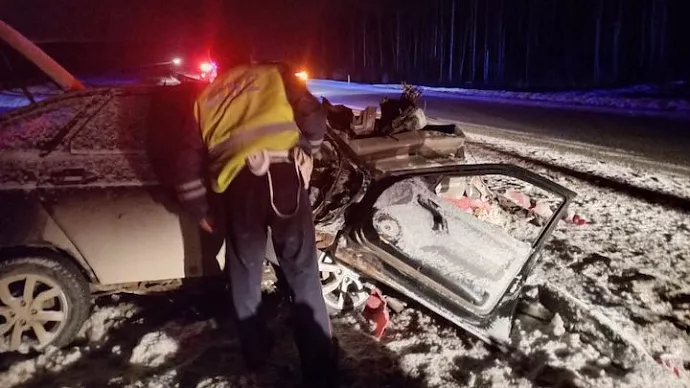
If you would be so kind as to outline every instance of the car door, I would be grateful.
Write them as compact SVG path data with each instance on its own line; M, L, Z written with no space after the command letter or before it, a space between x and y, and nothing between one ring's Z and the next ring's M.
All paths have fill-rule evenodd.
M196 223L180 211L171 188L162 185L151 163L152 157L148 141L152 131L166 128L156 128L149 115L151 100L150 90L145 88L116 89L106 101L91 112L89 120L66 136L63 144L44 158L49 170L42 180L42 198L49 212L87 260L102 284L113 284L162 280L216 274L220 268L216 258L219 247L218 241L201 234Z
M574 193L550 180L516 166L504 165L461 165L391 173L375 180L349 222L350 228L344 233L346 242L339 244L336 256L339 260L411 298L449 320L488 341L504 341L508 336L520 289L537 261L544 243L563 216Z

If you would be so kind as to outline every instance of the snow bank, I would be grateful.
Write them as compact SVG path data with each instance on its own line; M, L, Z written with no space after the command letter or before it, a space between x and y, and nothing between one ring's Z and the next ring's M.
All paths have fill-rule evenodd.
M531 144L528 149L523 142L479 134L472 131L470 143L474 142L484 146L488 149L498 149L517 156L511 160L517 160L521 157L538 162L596 177L606 178L632 187L644 189L652 192L690 199L690 175L666 171L662 166L655 168L638 164L634 156L630 156L632 163L619 162L606 159L605 151L600 151L602 158L584 156L578 153L565 151L552 147ZM567 174L560 171L550 171L541 167L548 176L560 182L569 182ZM525 163L522 159L519 163Z
M484 100L501 103L535 105L544 107L577 108L590 110L627 111L652 114L656 113L665 114L675 114L685 116L690 116L690 99L681 97L673 98L664 98L659 88L652 85L638 85L630 87L617 89L606 89L544 93L540 92L523 92L499 90L488 90L434 87L420 87L425 95L433 95L437 96ZM402 88L398 85L379 84L374 87L398 91Z
M596 327L566 319L554 319L552 323L540 326L518 320L512 337L517 349L507 355L498 353L470 335L412 306L400 314L393 315L391 323L380 344L370 337L368 324L353 315L333 319L334 333L338 336L345 353L341 363L347 387L395 386L454 387L481 386L521 387L562 385L580 387L646 387L650 386L681 387L680 382L655 363L633 362L627 371L619 367L619 357L635 360L634 355L626 356L611 350L610 341L600 335ZM279 341L268 368L258 379L244 374L235 340L227 340L235 334L227 328L219 331L208 321L191 322L181 318L175 318L162 325L134 316L126 317L131 310L131 304L119 304L99 309L90 320L90 325L112 329L104 335L93 338L111 338L101 353L94 353L96 347L105 345L86 344L60 351L52 348L44 355L16 362L0 374L0 386L7 387L29 383L29 387L58 386L104 386L138 388L163 388L188 386L200 388L257 387L273 386L296 387L299 380L298 362L284 313L279 312L273 326ZM181 300L171 306L183 316L188 306ZM140 333L133 344L126 339L133 335L116 335L115 331L123 333ZM151 319L160 313L155 310L140 311Z
M489 90L454 88L431 87L419 86L423 92L422 99L426 96L430 96L447 99L452 98L475 100L503 104L531 106L610 113L628 113L638 115L674 117L686 118L690 116L690 100L687 90L683 96L682 91L673 97L666 96L664 92L657 87L650 85L640 85L627 88L543 93L537 92L523 92L499 90ZM401 93L402 87L398 84L379 84L375 85L323 80L309 80L310 90L329 93L332 89L337 89L337 95L360 95L364 94ZM688 87L678 84L678 88Z

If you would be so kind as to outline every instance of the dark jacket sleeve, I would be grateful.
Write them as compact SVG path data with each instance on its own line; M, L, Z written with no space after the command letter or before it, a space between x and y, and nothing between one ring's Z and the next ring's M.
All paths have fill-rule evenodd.
M208 192L206 179L206 168L207 152L202 140L198 125L191 112L189 113L190 119L185 124L183 133L180 139L180 147L177 153L176 162L176 171L174 184L177 197L184 211L188 213L198 220L201 220L208 216L209 210Z
M206 168L207 152L194 114L195 100L198 90L191 86L181 85L173 87L167 87L154 96L153 109L153 120L151 132L155 137L155 150L153 160L154 166L159 172L159 178L165 184L173 187L183 211L191 215L199 221L208 215L209 209L206 176Z
M295 120L300 129L301 133L300 145L308 152L312 154L318 151L323 141L327 126L327 119L325 111L316 97L310 93L305 84L295 76L293 71L289 67L285 66L281 68L281 72L286 91L287 97L293 109L295 116Z

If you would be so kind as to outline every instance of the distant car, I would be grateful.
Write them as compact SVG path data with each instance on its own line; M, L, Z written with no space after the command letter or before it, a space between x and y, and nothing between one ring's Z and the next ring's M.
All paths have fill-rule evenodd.
M170 62L170 67L172 76L181 82L190 81L213 82L218 75L219 71L222 71L216 62L210 59L201 60L201 61L186 60L181 57L173 57ZM305 69L300 69L295 72L295 77L304 82L309 81L309 74Z
M182 82L188 80L193 80L212 83L218 75L218 66L216 62L210 59L206 59L197 61L188 58L178 57L173 57L170 62L170 67L172 76Z
M166 117L182 88L166 86L104 88L65 93L0 116L0 330L3 349L68 345L89 314L92 295L124 291L137 292L163 291L178 286L181 279L220 275L223 253L222 241L201 232L195 222L180 212L172 188L159 178L156 155L153 139L166 133ZM511 319L522 284L535 263L541 249L574 194L559 185L526 170L510 165L471 165L414 160L416 151L404 145L353 138L331 129L317 159L311 189L325 299L332 312L361 307L369 295L368 282L380 282L488 341L500 341L505 334L499 332ZM500 183L508 179L520 187L527 186L555 195L554 211L530 245L453 204L469 196L468 177L490 176ZM387 147L398 161L407 156L417 164L416 168L390 162L379 163L388 156L371 156ZM532 231L533 225L510 223L509 228ZM167 96L162 104L156 96Z

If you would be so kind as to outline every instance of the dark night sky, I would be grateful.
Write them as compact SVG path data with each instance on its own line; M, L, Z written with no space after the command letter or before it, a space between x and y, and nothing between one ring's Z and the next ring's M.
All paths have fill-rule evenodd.
M176 53L207 52L219 42L228 50L242 46L252 46L258 59L286 59L311 68L316 75L335 79L350 73L355 80L377 82L386 80L484 87L586 87L690 78L690 24L687 19L688 0L440 0L424 1L368 0L6 0L0 2L0 17L46 49L70 69L95 68L167 60Z
M297 62L304 62L316 31L322 21L320 15L324 1L300 1L280 0L263 1L193 0L24 0L0 2L0 18L43 47L52 55L60 56L59 61L71 62L69 56L79 56L82 62L87 62L90 55L96 52L102 62L108 58L113 61L150 62L169 59L171 55L194 52L194 54L207 53L219 44L230 49L239 45L255 46L254 51L257 56L268 59L287 59ZM61 55L67 42L74 43L67 54Z
M217 14L218 1L200 0L100 0L96 1L88 0L23 0L0 2L0 17L36 42L75 41L109 41L143 39L160 39L169 35L202 34L208 24L204 20L210 20L212 15Z

